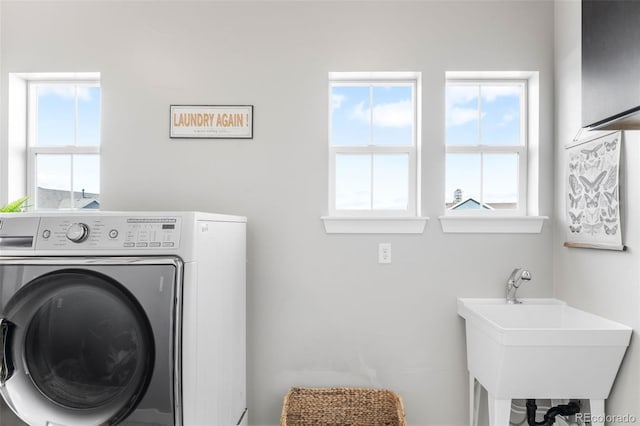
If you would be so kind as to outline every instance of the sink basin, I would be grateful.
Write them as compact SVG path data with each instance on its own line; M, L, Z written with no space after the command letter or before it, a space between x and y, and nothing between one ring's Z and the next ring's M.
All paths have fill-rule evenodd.
M494 399L535 398L562 399L572 398L603 400L607 398L630 339L632 328L572 307L557 299L521 299L522 304L508 305L504 299L485 299L459 298L457 313L466 320L467 362L470 375L479 381Z

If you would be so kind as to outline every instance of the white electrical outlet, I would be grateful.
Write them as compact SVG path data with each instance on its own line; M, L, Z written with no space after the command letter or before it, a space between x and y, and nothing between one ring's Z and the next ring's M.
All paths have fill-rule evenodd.
M388 264L391 263L391 244L387 243L380 243L378 247L378 263L384 264Z

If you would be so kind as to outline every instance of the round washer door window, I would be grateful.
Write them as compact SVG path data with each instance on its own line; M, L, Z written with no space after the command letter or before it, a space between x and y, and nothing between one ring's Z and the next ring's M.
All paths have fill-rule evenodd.
M151 328L142 309L127 290L115 281L101 274L84 270L63 270L41 276L21 289L13 299L15 316L25 318L26 330L24 337L23 353L26 372L39 392L51 401L65 408L84 410L93 410L108 406L115 409L112 419L125 417L144 393L153 368L154 348Z

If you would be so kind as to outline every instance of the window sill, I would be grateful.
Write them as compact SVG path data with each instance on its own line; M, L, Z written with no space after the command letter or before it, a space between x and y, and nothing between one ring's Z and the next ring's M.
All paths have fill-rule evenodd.
M522 216L518 217L510 216L495 217L461 216L440 216L439 218L443 232L448 233L517 233L528 234L541 233L544 221L549 218L545 216Z
M383 217L379 218L361 217L336 217L324 216L320 218L324 223L326 233L331 234L422 234L429 217Z

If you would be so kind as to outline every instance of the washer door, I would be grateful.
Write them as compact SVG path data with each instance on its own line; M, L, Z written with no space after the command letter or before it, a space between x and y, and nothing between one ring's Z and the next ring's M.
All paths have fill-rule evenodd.
M0 360L0 391L7 402L27 424L82 425L116 424L133 409L144 394L153 371L154 345L151 327L143 310L131 294L117 282L98 272L78 269L65 269L40 276L21 288L9 302L1 319Z

